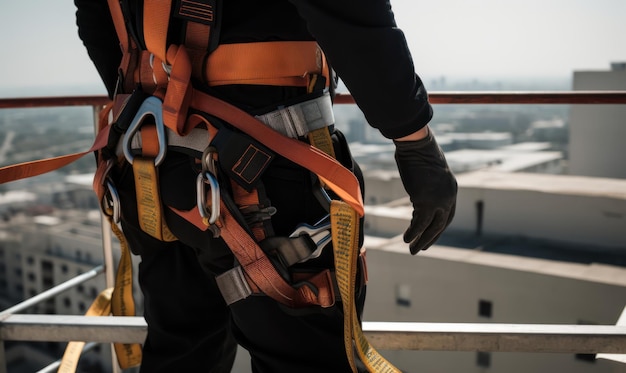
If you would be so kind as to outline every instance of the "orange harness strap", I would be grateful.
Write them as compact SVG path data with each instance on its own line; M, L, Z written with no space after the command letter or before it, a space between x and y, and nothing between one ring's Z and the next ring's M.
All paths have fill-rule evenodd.
M75 161L87 154L100 149L106 146L109 135L110 126L107 126L99 132L91 148L83 152L75 153L41 160L37 160L6 166L0 168L0 184L36 176L58 169Z
M326 84L329 84L329 71L322 52L317 43L313 41L275 41L273 42L266 42L231 44L223 44L210 54L206 64L205 77L208 84L212 86L232 84L255 84L285 86L300 86L307 87L312 75L319 74L326 76Z
M359 216L364 216L363 203L359 184L354 174L326 153L310 145L296 139L289 138L266 126L257 119L240 109L214 97L197 90L193 90L190 107L215 116L224 120L263 144L273 151L316 174L326 186L339 196L343 200L355 209Z
M172 2L160 0L144 0L143 13L144 37L147 50L151 52L162 61L169 63L167 60L167 35Z
M221 220L215 223L220 228L221 236L235 256L242 267L247 277L261 292L283 304L295 308L310 305L319 305L323 307L331 307L334 303L335 299L330 271L326 269L316 276L322 276L316 281L312 278L307 280L321 286L316 286L316 292L306 285L294 287L288 283L279 275L266 255L252 238L238 223L222 201L221 206Z

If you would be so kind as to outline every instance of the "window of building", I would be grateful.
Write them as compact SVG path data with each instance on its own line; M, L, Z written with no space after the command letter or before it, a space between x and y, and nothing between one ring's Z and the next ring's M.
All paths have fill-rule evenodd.
M28 256L27 258L27 262L30 266L31 265L34 263L34 258L32 256Z
M493 307L492 302L487 300L479 300L478 307L478 313L480 317L492 318Z
M35 274L31 272L29 272L27 276L29 281L34 282L36 278Z
M410 285L406 284L397 284L396 287L396 305L404 307L410 307L411 305L411 290Z
M48 271L52 270L53 266L52 262L47 260L46 261L42 261L41 266L42 270L46 270Z
M575 354L576 361L577 360L582 361L590 363L595 363L596 361L596 354L588 354L578 353L580 354Z
M480 367L487 368L491 367L491 354L490 352L486 352L478 351L476 354L476 365Z
M71 305L71 299L67 297L66 296L63 300L64 306L66 307L70 307Z

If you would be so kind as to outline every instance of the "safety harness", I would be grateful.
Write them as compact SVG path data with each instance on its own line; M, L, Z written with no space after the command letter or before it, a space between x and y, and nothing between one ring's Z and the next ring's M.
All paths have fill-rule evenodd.
M358 260L365 266L359 247L359 221L364 212L359 184L353 173L336 160L329 128L334 123L331 98L328 92L258 116L254 116L195 87L193 81L209 86L234 84L306 87L311 92L330 82L329 69L318 45L311 41L282 41L218 45L216 35L219 31L219 3L205 0L185 1L143 0L143 47L128 28L121 3L117 0L108 0L123 54L118 90L113 102L102 111L98 133L92 147L87 152L0 168L0 183L43 173L70 163L89 152L97 151L98 166L94 179L94 189L122 247L122 254L111 299L111 314L116 315L133 315L131 256L123 232L119 229L120 203L110 171L119 162L129 162L134 172L139 223L143 231L162 241L177 241L165 222L164 211L168 208L198 228L222 239L235 256L238 265L218 276L217 283L228 305L259 292L290 308L334 306L336 297L342 301L344 316L344 345L352 370L356 372L354 350L370 372L400 372L372 348L363 335L355 304ZM315 177L320 202L328 208L328 217L312 225L302 224L288 237L275 237L268 223L275 209L266 202L260 181L261 176L277 154L310 171ZM161 204L157 171L168 151L173 149L195 157L201 169L196 181L197 203L193 210L183 211ZM288 279L281 269L319 256L323 248L332 246L336 268ZM121 368L139 365L141 358L140 346L115 344L116 354ZM170 13L184 21L185 36L183 45L167 44Z

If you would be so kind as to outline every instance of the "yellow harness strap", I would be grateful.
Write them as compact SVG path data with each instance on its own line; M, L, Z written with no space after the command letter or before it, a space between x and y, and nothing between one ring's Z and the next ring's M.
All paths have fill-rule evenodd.
M133 275L132 260L128 244L120 228L112 221L111 226L113 232L120 242L121 250L121 254L118 267L116 274L115 285L111 299L111 313L115 316L135 316L135 305L133 295ZM142 350L140 344L131 344L115 343L114 347L118 363L120 368L124 369L140 365L142 358Z
M72 341L67 345L57 373L71 373L75 372L81 354L85 344L85 341ZM113 291L112 287L102 291L97 297L87 311L85 315L88 316L106 316L110 314L111 295Z
M330 209L331 229L337 282L342 301L344 314L344 343L347 356L353 372L356 372L353 347L355 348L361 360L370 372L389 373L401 373L401 371L391 364L372 347L363 334L360 322L357 316L355 302L355 289L357 262L359 255L358 239L359 223L359 216L352 207L342 201L332 200Z
M136 186L138 217L140 226L142 230L158 240L170 242L177 240L167 226L163 217L159 191L159 182L156 168L154 164L154 159L150 158L136 157L132 163Z
M121 248L121 256L116 276L115 287L103 290L94 301L85 314L87 316L107 316L111 313L116 316L135 316L135 309L132 288L133 282L132 261L129 248L122 232L114 222L110 221L112 230L120 242ZM136 366L141 364L142 356L141 345L137 344L132 344L114 343L114 347L118 363L121 369L125 369ZM58 373L75 373L78 362L85 344L85 341L73 341L68 343L59 367Z

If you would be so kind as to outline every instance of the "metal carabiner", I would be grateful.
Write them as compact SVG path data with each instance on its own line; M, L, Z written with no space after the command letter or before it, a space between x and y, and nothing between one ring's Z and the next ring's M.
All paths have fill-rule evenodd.
M197 191L197 204L200 214L205 225L210 226L216 222L220 214L220 197L219 184L215 176L210 171L203 171L198 174L196 187ZM206 206L206 198L207 192L205 188L206 184L210 186L211 192L211 212L208 212Z
M112 218L112 222L115 224L119 223L121 215L120 208L120 202L119 195L116 188L111 180L107 178L105 182L106 189L105 193L101 202L103 212L107 215Z
M145 117L150 115L154 118L158 141L159 143L159 151L154 161L156 167L165 159L167 144L166 133L163 120L162 109L162 104L161 100L154 96L150 96L144 100L138 109L123 138L123 150L125 157L130 164L133 164L134 156L132 153L132 140L134 136L140 128Z

